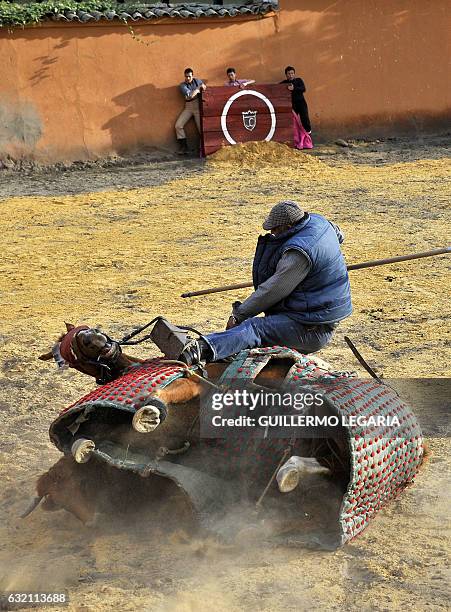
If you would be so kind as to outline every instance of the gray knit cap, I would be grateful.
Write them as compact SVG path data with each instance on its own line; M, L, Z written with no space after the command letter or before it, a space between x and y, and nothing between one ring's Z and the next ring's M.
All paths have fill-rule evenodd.
M263 229L270 230L276 227L285 225L290 226L294 225L303 218L305 213L296 202L289 200L284 200L275 205L271 210L263 225Z

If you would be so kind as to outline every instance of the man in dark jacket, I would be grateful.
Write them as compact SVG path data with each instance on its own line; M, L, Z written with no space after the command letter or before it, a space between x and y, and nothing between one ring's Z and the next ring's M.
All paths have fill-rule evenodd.
M304 96L306 89L304 82L301 78L295 76L295 68L291 66L287 66L285 69L285 80L281 81L281 84L286 84L292 95L292 109L299 115L302 125L307 133L311 134L311 126L309 116L307 103Z
M351 315L352 309L349 280L346 265L339 246L344 237L339 228L320 215L304 212L297 203L287 200L274 205L262 227L272 233L259 237L253 264L253 282L255 290L243 303L235 302L225 331L207 335L191 342L185 347L179 358L189 364L204 361L216 361L249 348L279 345L294 348L303 353L312 353L326 346L331 340L339 321ZM263 312L265 317L256 317Z

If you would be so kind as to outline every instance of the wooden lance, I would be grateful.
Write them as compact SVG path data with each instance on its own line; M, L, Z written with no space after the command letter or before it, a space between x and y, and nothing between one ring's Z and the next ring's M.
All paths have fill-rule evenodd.
M423 258L451 253L451 247L446 247L429 251L405 255L353 264L347 266L348 271L374 267ZM181 298L186 298L239 289L251 287L253 286L253 282L245 282L200 290L181 294Z

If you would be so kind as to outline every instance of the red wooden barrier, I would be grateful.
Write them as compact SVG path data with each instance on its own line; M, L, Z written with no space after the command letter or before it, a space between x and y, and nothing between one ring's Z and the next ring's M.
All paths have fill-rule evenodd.
M209 87L202 95L202 111L201 115L202 129L202 145L204 155L208 155L216 151L223 146L252 141L268 141L272 140L293 146L293 124L291 98L291 93L285 85L251 85L244 89L226 86L220 87Z

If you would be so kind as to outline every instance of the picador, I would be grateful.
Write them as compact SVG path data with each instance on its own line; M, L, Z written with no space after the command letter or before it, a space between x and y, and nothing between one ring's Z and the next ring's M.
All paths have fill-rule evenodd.
M180 360L190 365L221 360L246 349L278 345L291 347L305 354L316 352L329 344L339 321L351 315L352 309L349 279L346 264L340 248L345 237L339 227L319 214L304 212L295 201L284 200L274 206L263 224L263 229L270 232L258 239L253 265L253 283L255 290L244 302L235 302L225 331L209 334L188 342L179 356ZM258 317L262 312L266 316Z

